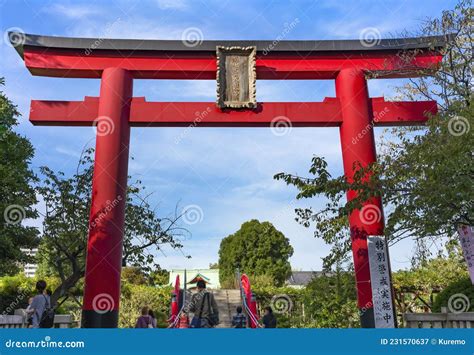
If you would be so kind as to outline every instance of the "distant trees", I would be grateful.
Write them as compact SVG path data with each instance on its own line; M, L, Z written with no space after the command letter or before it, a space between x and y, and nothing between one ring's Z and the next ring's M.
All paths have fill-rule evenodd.
M246 273L251 276L261 276L265 275L272 278L277 286L282 285L291 273L291 267L289 259L293 254L293 249L285 235L279 231L269 222L260 222L257 220L252 220L244 223L238 231L222 240L220 246L218 263L220 272L220 281L222 285L231 284L235 276L235 270L238 268L242 273Z
M14 132L13 128L17 125L20 114L14 104L0 90L0 213L0 275L13 274L19 271L19 265L29 260L28 255L20 250L24 248L31 249L38 245L38 232L36 228L22 225L22 220L26 218L34 218L38 216L33 206L37 202L33 184L36 178L29 165L34 153L33 147L29 140ZM4 86L4 79L0 77L0 86Z

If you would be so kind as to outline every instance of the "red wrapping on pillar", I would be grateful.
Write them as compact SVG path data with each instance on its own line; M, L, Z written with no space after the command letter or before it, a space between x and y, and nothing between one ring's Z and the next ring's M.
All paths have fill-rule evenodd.
M247 275L243 274L242 273L241 280L242 286L244 290L245 296L245 300L248 307L247 311L249 314L249 323L251 328L256 328L258 327L258 323L257 304L256 299L253 294L251 290L251 287L249 279Z
M171 309L171 315L169 320L170 326L172 326L173 327L175 323L179 313L180 283L180 279L179 275L177 275L174 290L172 294Z

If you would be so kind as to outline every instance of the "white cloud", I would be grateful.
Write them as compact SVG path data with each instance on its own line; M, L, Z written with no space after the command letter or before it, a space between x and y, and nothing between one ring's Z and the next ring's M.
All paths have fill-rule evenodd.
M81 19L86 18L89 16L99 15L103 12L98 8L89 4L87 5L73 5L69 4L67 5L57 4L53 4L55 5L44 7L43 11L55 14L56 15L70 19Z
M167 10L168 9L182 10L187 9L188 5L187 1L183 0L157 0L158 6L161 9Z

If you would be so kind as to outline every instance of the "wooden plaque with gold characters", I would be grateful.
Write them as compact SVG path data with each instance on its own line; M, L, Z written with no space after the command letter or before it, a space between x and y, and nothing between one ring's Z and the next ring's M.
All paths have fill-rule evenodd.
M221 108L256 108L256 46L242 47L227 47L217 46L217 105Z

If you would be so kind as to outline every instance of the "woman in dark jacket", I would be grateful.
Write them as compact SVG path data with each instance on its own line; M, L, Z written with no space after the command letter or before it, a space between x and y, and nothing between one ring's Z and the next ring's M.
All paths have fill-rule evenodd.
M266 308L265 306L265 313L262 320L265 329L266 328L276 328L277 321L275 316L274 315L271 307L267 306Z

